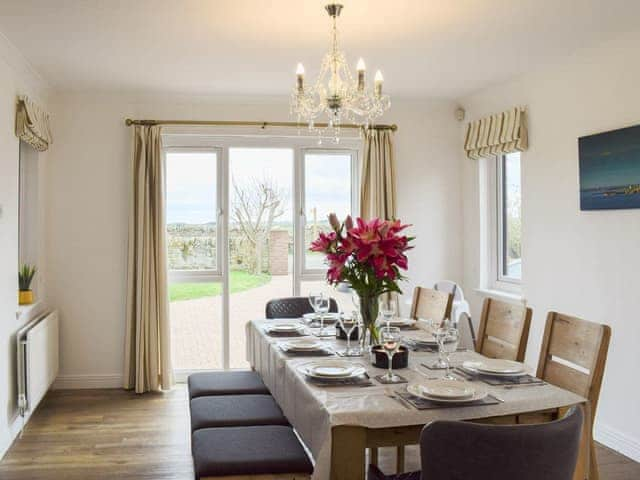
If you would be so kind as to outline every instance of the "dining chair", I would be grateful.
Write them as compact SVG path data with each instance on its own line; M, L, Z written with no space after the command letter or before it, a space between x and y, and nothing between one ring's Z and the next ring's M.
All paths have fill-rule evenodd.
M550 383L575 393L589 400L591 425L594 421L606 363L611 334L611 328L607 325L600 324L552 311L547 317L543 339L536 376ZM597 480L599 475L595 449L592 440L590 459L590 480Z
M484 301L476 343L476 351L488 357L524 362L532 314L532 309L524 306L505 302L487 297Z
M313 313L313 309L310 304L308 297L287 297L283 298L273 299L266 303L265 312L266 319L283 318L299 318L308 313ZM336 300L330 297L329 312L336 313L338 312L338 306Z
M438 291L450 293L453 295L451 314L451 319L460 331L461 335L461 345L466 347L469 346L475 349L476 341L476 334L472 320L470 306L465 297L462 288L457 283L450 280L442 280L435 283L433 288Z
M572 407L562 419L546 423L527 425L493 425L454 421L436 421L426 425L421 432L420 445L422 471L385 476L374 464L369 467L369 480L458 480L462 479L521 480L572 480L578 457L583 419L583 410L579 407Z
M410 316L413 319L430 319L437 322L441 322L445 319L450 318L453 301L453 294L423 287L416 287L414 291Z

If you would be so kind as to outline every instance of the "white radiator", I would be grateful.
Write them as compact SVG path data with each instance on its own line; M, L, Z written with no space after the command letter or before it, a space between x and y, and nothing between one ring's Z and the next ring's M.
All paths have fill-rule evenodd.
M18 389L18 401L19 411L23 418L30 416L42 399L57 376L59 365L59 327L57 311L39 317L25 325L17 334L17 367Z

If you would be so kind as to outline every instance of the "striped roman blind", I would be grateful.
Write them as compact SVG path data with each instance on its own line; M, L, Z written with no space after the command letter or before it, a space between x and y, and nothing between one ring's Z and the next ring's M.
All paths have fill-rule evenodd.
M528 144L528 137L525 119L525 111L518 106L509 110L477 120L468 124L465 143L465 150L468 157L472 159L478 159L482 157L490 157L502 153L508 153L527 150Z

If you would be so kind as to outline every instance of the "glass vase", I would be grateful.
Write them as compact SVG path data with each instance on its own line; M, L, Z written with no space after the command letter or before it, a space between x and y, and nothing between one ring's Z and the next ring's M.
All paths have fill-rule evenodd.
M361 337L361 347L363 352L369 352L372 346L378 343L378 332L376 326L376 322L378 315L379 304L378 295L364 294L358 292L359 300L359 306L363 327L363 331Z

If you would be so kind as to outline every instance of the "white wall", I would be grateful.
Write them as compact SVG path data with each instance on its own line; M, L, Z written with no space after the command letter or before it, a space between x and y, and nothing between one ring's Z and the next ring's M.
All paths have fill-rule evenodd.
M233 98L155 97L135 98L119 96L60 95L51 100L55 120L56 140L50 155L51 169L45 181L47 185L48 225L46 233L49 277L48 290L50 303L59 309L61 321L61 376L58 386L120 386L123 358L125 314L127 218L131 147L131 129L123 125L124 118L264 120L289 120L287 98ZM411 282L431 283L442 277L460 278L462 269L460 254L461 207L457 124L453 115L454 105L450 101L396 101L384 122L397 123L398 193L399 212L403 220L416 224L413 232L420 237L419 246L411 255Z
M16 319L18 281L17 276L18 262L18 225L19 141L14 133L16 100L17 94L26 94L43 104L46 100L46 89L44 84L30 69L12 45L0 34L0 222L0 459L13 440L20 424L17 414L16 401L15 354L15 334L21 325ZM41 155L41 161L46 162L45 155Z
M517 105L527 106L531 148L522 155L523 229L523 294L534 312L527 357L528 364L536 365L547 311L552 309L610 325L613 332L596 427L597 438L640 461L640 411L637 407L640 388L631 378L638 379L637 370L640 366L639 276L640 266L640 210L580 212L579 204L577 137L640 123L640 97L638 93L639 63L635 61L640 43L640 33L621 36L597 48L581 51L560 64L527 75L519 79L481 92L460 100L471 120ZM469 293L479 285L478 171L476 162L465 159L463 163L464 219L464 286ZM473 295L475 318L479 313L480 299Z

